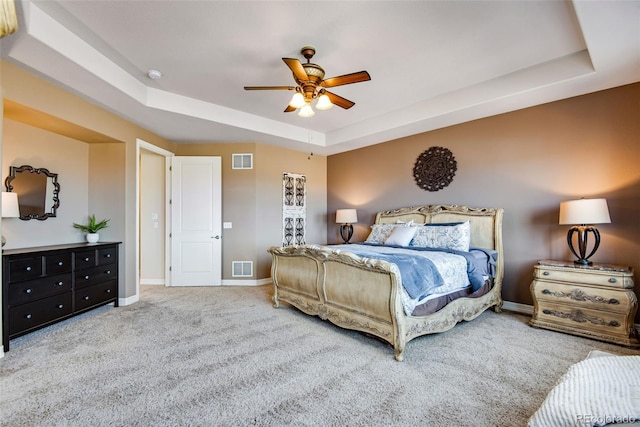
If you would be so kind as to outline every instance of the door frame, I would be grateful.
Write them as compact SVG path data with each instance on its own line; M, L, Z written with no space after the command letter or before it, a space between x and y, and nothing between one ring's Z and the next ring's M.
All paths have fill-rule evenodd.
M136 140L136 186L135 190L136 194L135 223L136 242L135 249L135 285L136 289L135 294L135 299L139 300L140 286L140 188L141 160L141 151L145 150L165 157L165 198L164 202L165 210L165 231L164 235L165 253L165 286L170 286L170 276L169 272L171 247L167 244L170 231L171 221L171 212L170 205L167 200L171 191L170 158L176 155L172 152L161 148L138 138Z

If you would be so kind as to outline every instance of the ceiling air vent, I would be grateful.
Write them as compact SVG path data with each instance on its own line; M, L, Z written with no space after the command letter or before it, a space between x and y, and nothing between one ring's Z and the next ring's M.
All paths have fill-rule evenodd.
M232 169L253 169L253 154L247 153L249 154L232 154Z

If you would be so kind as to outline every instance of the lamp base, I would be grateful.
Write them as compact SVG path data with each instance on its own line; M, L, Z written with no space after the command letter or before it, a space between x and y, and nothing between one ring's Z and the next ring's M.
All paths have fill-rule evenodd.
M345 244L349 244L349 240L352 238L353 234L353 226L350 224L342 224L340 228L340 232L342 239L343 239Z
M574 226L569 229L567 236L567 241L571 251L578 259L574 261L574 264L579 265L591 265L594 263L588 260L596 251L598 249L600 242L600 235L598 230L592 226L581 225L579 226ZM590 232L594 234L595 240L594 246L589 255L586 255L587 247L587 237ZM577 232L578 251L575 250L573 243L573 234Z

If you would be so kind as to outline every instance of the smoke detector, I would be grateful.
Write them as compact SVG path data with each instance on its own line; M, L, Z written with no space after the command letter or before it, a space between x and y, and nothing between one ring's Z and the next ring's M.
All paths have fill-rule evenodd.
M150 69L147 74L150 79L154 80L158 80L162 77L162 73L160 71L152 69Z

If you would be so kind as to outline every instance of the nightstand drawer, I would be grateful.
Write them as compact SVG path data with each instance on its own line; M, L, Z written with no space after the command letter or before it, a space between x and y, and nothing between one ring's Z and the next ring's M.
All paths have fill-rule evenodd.
M571 305L549 303L547 304L542 304L537 314L535 321L541 325L538 326L544 326L554 330L554 326L565 327L571 332L578 334L591 332L605 336L613 336L623 338L628 338L631 325L626 314L610 312L581 308L577 308Z
M569 304L575 308L582 308L602 310L622 313L626 315L636 303L636 298L633 291L626 291L601 287L584 286L545 281L546 280L535 280L532 287L535 298L540 301L546 301L564 304Z
M582 271L578 268L574 269L564 269L562 270L546 266L536 266L534 273L535 278L552 281L557 281L571 283L576 283L609 287L620 289L633 289L634 285L632 275L609 271L596 271L592 270L586 271Z

